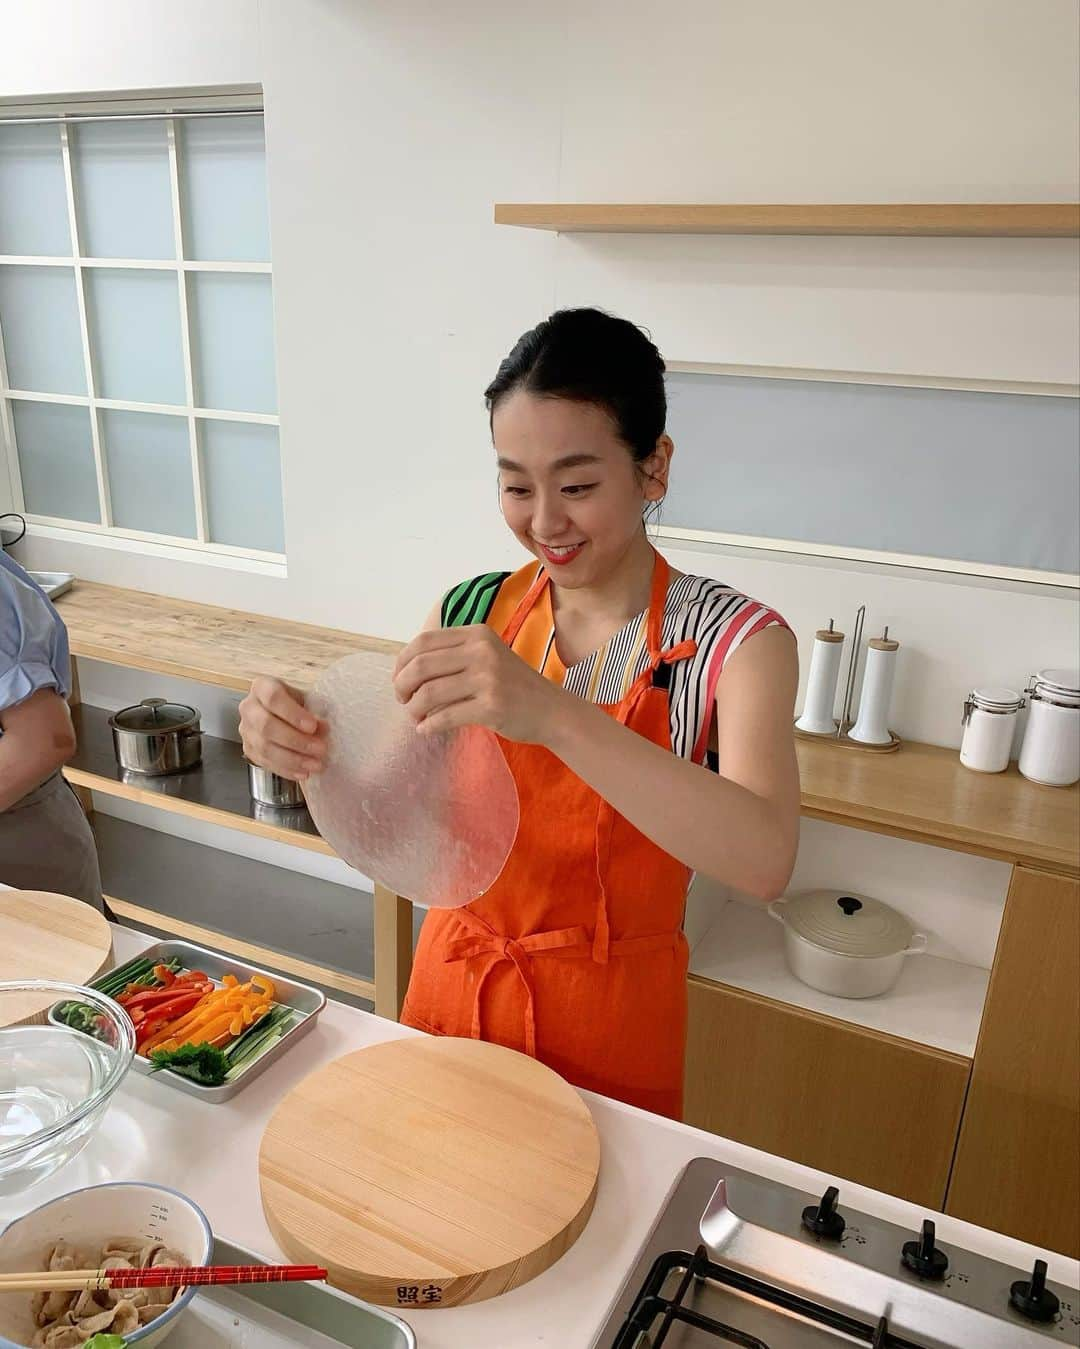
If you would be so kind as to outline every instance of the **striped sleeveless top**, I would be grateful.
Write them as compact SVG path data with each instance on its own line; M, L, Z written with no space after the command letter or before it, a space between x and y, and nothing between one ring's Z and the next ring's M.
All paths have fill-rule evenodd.
M729 656L745 641L768 626L789 626L776 611L720 582L702 576L682 575L671 580L663 618L663 645L665 649L689 638L698 642L695 657L674 663L669 694L672 749L679 755L700 764L706 763L717 681ZM646 638L647 610L630 620L600 648L567 669L558 657L549 588L527 619L514 643L514 650L542 674L589 701L605 704L618 703L649 662ZM533 562L515 573L493 572L463 582L446 593L441 607L441 626L450 627L486 622L500 632L540 573L541 565Z

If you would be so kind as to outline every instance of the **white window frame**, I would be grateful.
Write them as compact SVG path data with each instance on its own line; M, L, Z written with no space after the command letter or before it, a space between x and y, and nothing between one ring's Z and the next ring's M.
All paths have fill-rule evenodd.
M198 430L198 418L279 426L279 415L206 409L194 404L193 358L188 316L187 274L194 272L272 273L272 262L210 262L186 260L180 193L180 150L176 121L165 116L173 219L174 258L158 260L91 257L83 254L77 215L68 123L58 121L73 257L0 255L0 265L55 266L74 270L87 395L68 395L11 389L0 326L0 489L6 476L12 508L25 517L30 534L176 558L227 565L277 575L285 574L285 554L210 541L208 534L206 492ZM95 268L144 269L176 273L186 400L182 406L100 398L90 346L86 299L86 273ZM104 409L162 414L183 418L187 423L196 519L195 539L126 529L114 524L98 413ZM77 521L26 512L19 465L12 407L18 400L82 406L89 409L101 523ZM226 93L91 100L68 99L28 103L0 101L0 116L25 118L112 114L164 114L200 110L263 113L262 94L257 88L240 88Z
M756 536L703 529L686 528L659 523L650 533L656 538L676 546L691 544L719 545L728 548L904 568L915 571L944 573L1080 591L1080 575L987 563L885 551L768 536ZM669 373L724 375L770 379L804 380L960 390L1080 398L1080 385L1027 381L1005 381L820 369L727 364L673 360L665 362Z

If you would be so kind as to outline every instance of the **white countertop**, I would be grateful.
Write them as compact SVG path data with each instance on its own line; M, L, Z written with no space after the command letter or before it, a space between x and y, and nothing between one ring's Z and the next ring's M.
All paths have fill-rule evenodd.
M916 1229L925 1213L916 1206L589 1093L583 1094L598 1123L602 1146L600 1179L595 1209L581 1238L562 1259L535 1280L493 1299L464 1307L435 1309L402 1316L412 1324L422 1349L589 1349L678 1174L690 1159L705 1155L809 1191L821 1192L830 1180L841 1184L841 1203ZM208 1105L152 1079L130 1073L86 1151L50 1180L0 1203L0 1221L8 1221L60 1193L112 1180L156 1180L181 1190L202 1206L216 1232L271 1259L282 1259L264 1220L259 1197L257 1154L263 1128L281 1097L309 1072L341 1054L375 1042L418 1033L337 1002L330 1002L315 1029L288 1054L226 1104ZM1080 1264L945 1216L936 1216L939 1239L1023 1268L1041 1253L1047 1258L1051 1277L1075 1288L1080 1282ZM117 927L114 950L118 963L131 958L151 941L142 934Z

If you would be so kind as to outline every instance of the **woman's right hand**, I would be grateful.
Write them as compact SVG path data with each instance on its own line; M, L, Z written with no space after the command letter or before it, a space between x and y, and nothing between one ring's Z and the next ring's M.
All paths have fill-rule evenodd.
M275 678L259 675L252 683L249 693L239 705L241 739L245 756L251 762L288 779L302 781L324 768L327 745L326 725L305 708L301 693Z

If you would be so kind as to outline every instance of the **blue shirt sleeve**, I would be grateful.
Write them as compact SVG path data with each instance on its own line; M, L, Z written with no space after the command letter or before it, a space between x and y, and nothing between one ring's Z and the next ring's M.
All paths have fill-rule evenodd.
M70 661L67 633L59 613L29 575L0 549L0 712L24 701L40 689L52 688L65 698L70 690Z

